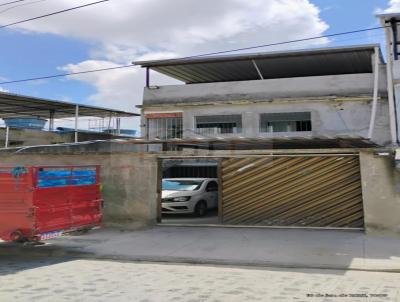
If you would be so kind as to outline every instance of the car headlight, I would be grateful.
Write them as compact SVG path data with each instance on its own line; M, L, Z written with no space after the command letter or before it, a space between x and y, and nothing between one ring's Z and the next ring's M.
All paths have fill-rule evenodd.
M178 197L171 199L175 202L184 202L189 201L191 197L190 196L187 196L183 197Z

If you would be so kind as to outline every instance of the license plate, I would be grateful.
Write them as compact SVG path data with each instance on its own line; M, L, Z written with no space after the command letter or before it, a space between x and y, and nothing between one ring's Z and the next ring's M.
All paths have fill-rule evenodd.
M49 232L40 234L40 239L42 240L46 240L62 236L63 232L64 231L52 231L54 232Z

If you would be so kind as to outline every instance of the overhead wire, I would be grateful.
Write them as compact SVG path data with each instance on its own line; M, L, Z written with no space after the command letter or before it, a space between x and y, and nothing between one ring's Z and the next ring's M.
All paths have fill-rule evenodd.
M208 56L217 55L226 53L242 51L268 47L277 46L294 43L303 42L319 39L328 38L343 35L352 34L370 31L386 28L383 26L374 27L344 32L324 35L317 36L305 38L286 41L259 45L228 50L213 52L197 55L178 58L169 59L160 61L166 62L176 60L188 59L201 57Z
M0 8L2 6L4 6L12 4L27 1L25 0L15 0L17 1L13 1L9 2L0 4Z
M263 48L282 45L301 42L309 41L318 39L335 37L339 36L359 33L372 31L382 29L386 27L382 26L377 26L379 27L374 27L343 32L311 37L273 43L257 45L253 46L221 51L213 52L183 57L177 58L173 58L159 61L166 62L171 62L179 60L186 59L198 58L215 55L235 52L254 49ZM23 79L0 82L0 85L2 85L32 81L70 76L82 74L92 73L125 68L136 67L136 65L128 64L130 65L123 65L115 67L107 68L95 69L78 72L74 72L59 74L43 76L29 78Z
M4 13L13 9L20 7L31 5L42 2L46 1L48 0L37 0L39 1L27 2L29 3L24 3L17 5L15 5L0 11L0 14Z
M30 81L43 80L53 78L65 77L68 76L85 74L90 73L119 69L131 67L137 67L134 65L130 64L128 65L124 65L115 67L105 68L96 69L78 72L74 72L59 74L52 75L40 77L31 78L18 80L8 81L4 82L0 82L0 85L15 83L26 82Z
M47 17L75 10L86 7L95 5L106 2L111 1L109 0L101 0L99 1L98 1L90 3L83 5L78 6L67 9L62 10L54 12L39 16L26 19L18 21L4 25L0 25L0 29L6 28L11 26L19 24L24 23L31 21L36 20Z

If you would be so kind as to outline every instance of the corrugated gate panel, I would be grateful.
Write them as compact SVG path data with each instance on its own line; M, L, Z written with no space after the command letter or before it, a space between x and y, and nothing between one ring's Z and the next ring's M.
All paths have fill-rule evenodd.
M223 159L222 164L222 213L223 223L230 224L317 227L340 227L363 228L363 214L361 180L358 156L335 155L333 156L293 156L271 157L256 157Z

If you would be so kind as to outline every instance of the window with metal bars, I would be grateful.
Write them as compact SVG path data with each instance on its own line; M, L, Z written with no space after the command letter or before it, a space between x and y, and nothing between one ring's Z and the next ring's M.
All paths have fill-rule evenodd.
M147 123L148 125L148 139L161 139L163 140L177 138L182 138L182 117L174 117L172 118L149 118Z
M207 135L230 134L241 133L242 129L242 119L241 115L215 115L211 116L196 116L196 133L203 135Z
M312 131L311 114L310 112L294 112L290 113L265 113L260 115L260 132L268 133L285 132L300 132Z

